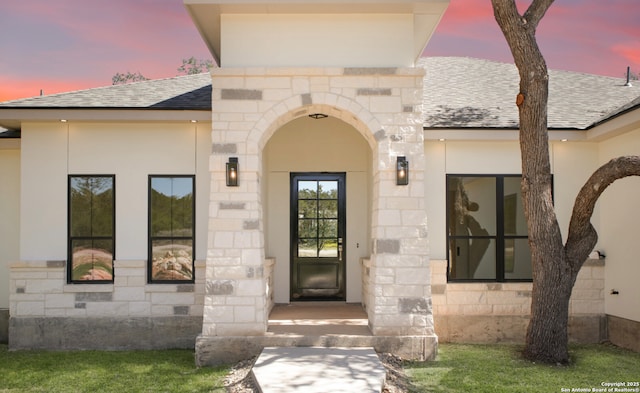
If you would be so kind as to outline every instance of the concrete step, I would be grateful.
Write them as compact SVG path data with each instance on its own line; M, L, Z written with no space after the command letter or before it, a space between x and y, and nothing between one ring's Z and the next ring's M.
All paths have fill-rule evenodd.
M285 393L294 392L317 393L364 392L381 393L385 376L385 369L373 348L331 348L309 347L269 347L263 349L252 370L255 378L263 393Z

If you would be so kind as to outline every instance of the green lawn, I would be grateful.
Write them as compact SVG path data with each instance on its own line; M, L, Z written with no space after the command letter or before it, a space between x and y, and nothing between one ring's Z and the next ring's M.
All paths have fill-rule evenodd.
M475 345L441 344L436 361L421 363L410 363L406 366L406 372L411 377L412 392L461 392L488 393L507 392L511 393L548 392L589 392L604 391L615 392L615 386L604 387L602 383L628 382L640 383L640 354L610 345L588 345L572 346L570 352L572 363L568 366L554 366L532 363L522 359L520 352L523 347L512 345ZM636 392L640 392L640 386L631 386Z
M9 352L6 345L0 345L0 392L152 392L226 392L222 382L229 369L228 367L216 368L196 368L192 350L143 351L107 351L55 352L31 351Z
M557 392L596 391L603 388L602 382L640 382L640 354L625 350L610 345L590 345L572 346L572 365L559 367L532 363L521 359L519 352L521 347L513 345L474 345L440 344L437 360L430 362L407 362L406 371L410 378L411 392L472 392L477 393L516 392ZM225 392L223 381L230 367L208 368L195 368L193 350L144 351L87 351L61 352L31 351L7 352L7 345L0 345L0 393L18 392Z

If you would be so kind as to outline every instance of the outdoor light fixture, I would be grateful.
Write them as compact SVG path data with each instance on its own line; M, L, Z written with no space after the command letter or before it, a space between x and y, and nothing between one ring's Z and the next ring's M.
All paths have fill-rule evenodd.
M407 161L405 156L397 156L396 173L396 185L408 185L409 181L409 162Z
M230 157L228 162L226 164L226 185L232 187L238 186L238 157Z
M328 115L321 113L315 113L307 115L312 118L318 120L316 119L321 119L329 117L328 116Z

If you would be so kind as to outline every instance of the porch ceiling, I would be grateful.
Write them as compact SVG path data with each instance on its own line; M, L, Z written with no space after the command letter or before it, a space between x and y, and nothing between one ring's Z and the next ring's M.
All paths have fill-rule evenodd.
M274 1L266 0L184 0L185 6L216 62L220 65L221 49L221 14L414 14L414 59L419 58L451 0L278 0Z

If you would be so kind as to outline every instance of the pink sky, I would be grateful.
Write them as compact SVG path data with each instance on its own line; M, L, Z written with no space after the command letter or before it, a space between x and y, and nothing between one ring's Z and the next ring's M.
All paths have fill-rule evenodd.
M151 79L175 76L183 58L194 57L204 59L211 56L191 21L181 0L0 0L0 101L39 95L41 89L46 94L110 85L112 76L118 72L140 72ZM637 0L556 0L538 28L538 41L550 68L622 77L628 65L636 73L640 72L640 7ZM428 56L464 56L512 62L510 53L493 17L490 0L451 0L450 6L425 51Z

